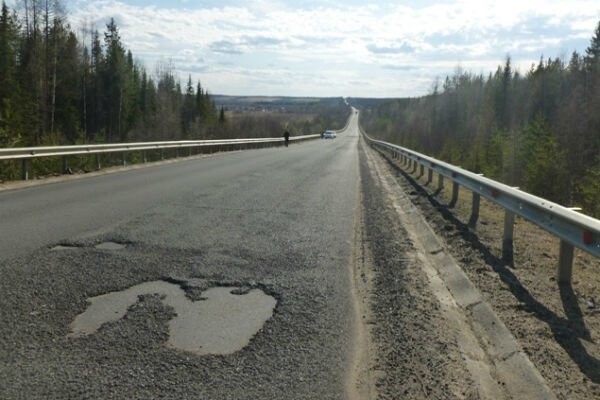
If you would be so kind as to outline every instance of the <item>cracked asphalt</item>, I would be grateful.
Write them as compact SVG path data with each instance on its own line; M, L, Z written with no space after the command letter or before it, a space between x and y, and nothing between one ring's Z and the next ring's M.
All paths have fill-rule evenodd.
M318 140L285 148L273 148L240 152L11 191L0 192L0 378L0 398L5 399L346 399L348 366L351 361L353 310L349 273L352 262L353 224L358 205L359 178L356 124L333 140ZM167 347L168 323L174 313L156 294L143 295L122 320L103 325L97 333L82 338L67 338L71 321L87 307L87 298L161 279L176 282L194 277L210 286L258 287L279 300L272 316L244 349L229 355L198 356ZM107 240L126 245L121 250L106 250L93 247ZM55 244L72 245L73 249L51 250ZM193 287L186 287L191 298L198 297Z

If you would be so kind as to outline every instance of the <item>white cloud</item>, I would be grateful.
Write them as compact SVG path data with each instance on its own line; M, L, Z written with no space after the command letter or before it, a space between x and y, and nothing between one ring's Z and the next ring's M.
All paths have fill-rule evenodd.
M118 22L123 40L136 56L150 64L159 58L173 59L181 74L191 73L213 92L235 94L342 95L365 96L405 96L422 94L428 90L435 76L451 73L458 63L474 72L492 71L508 52L517 64L544 56L558 56L561 51L584 50L600 17L600 6L597 1L509 0L498 2L463 0L411 7L397 1L359 5L336 5L332 2L298 8L290 2L252 1L239 5L209 6L201 7L185 1L167 6L133 6L122 0L75 0L70 6L72 24L76 26L86 21L94 23L101 31L108 18L115 17Z

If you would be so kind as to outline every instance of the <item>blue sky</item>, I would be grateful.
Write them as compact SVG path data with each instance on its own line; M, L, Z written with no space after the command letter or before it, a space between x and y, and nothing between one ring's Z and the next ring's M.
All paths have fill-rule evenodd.
M171 62L183 82L190 73L213 93L248 95L404 97L422 95L429 91L435 78L453 73L457 67L476 73L487 73L494 70L508 54L523 73L542 56L569 58L574 50L584 52L600 19L600 2L596 0L557 1L553 0L506 0L502 1L466 0L429 1L309 0L300 1L182 0L65 0L73 27L77 29L85 24L96 26L100 31L111 16L117 20L124 43L149 70L153 71L157 62Z

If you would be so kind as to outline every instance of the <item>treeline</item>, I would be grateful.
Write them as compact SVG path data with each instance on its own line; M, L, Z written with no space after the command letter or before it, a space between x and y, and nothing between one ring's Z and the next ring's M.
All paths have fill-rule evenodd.
M225 123L221 125L222 130L221 134L227 137L239 137L240 131L244 137L270 137L281 136L286 129L294 136L301 135L316 134L328 129L340 129L344 127L350 115L351 110L345 103L343 97L320 98L278 97L274 99L264 100L259 97L255 98L220 96L215 96L215 101L229 109Z
M512 67L510 58L492 74L486 77L459 70L440 83L436 81L430 95L418 98L401 99L368 106L361 115L361 123L368 133L433 156L523 189L567 206L582 206L585 213L600 217L600 22L584 55L574 52L568 62L559 58L542 59L526 73L521 73Z
M18 11L9 9L3 0L0 18L0 147L74 144L84 142L107 142L141 140L173 140L205 137L218 127L219 113L207 92L199 82L193 83L190 77L183 88L169 63L158 65L153 73L149 73L124 45L114 20L109 21L102 35L97 30L83 27L77 35L68 22L60 0L22 0Z

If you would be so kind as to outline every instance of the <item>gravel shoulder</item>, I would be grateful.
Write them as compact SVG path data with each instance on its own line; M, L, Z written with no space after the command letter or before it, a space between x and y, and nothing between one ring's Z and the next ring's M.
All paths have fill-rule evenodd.
M434 186L426 184L427 176L411 175L396 168L393 160L389 160L389 173L396 174L398 183L410 196L412 201L421 211L435 231L444 241L447 248L469 278L480 290L540 372L557 397L561 399L585 399L600 398L600 310L596 302L600 297L600 262L577 249L575 260L572 286L559 287L555 278L558 259L558 239L524 220L518 219L515 227L514 260L513 265L507 265L501 257L503 210L482 199L479 223L474 229L469 227L471 193L461 188L458 204L452 208L450 204L451 194L449 185L439 194Z
M362 224L364 246L357 271L357 278L367 292L362 295L368 299L368 311L363 313L363 320L368 328L371 345L371 361L369 369L374 385L373 398L390 399L402 398L413 399L479 399L477 386L472 379L464 360L453 324L446 317L441 305L432 290L418 251L408 233L402 225L386 191L381 185L367 161L364 149L360 148L360 163L363 199Z

